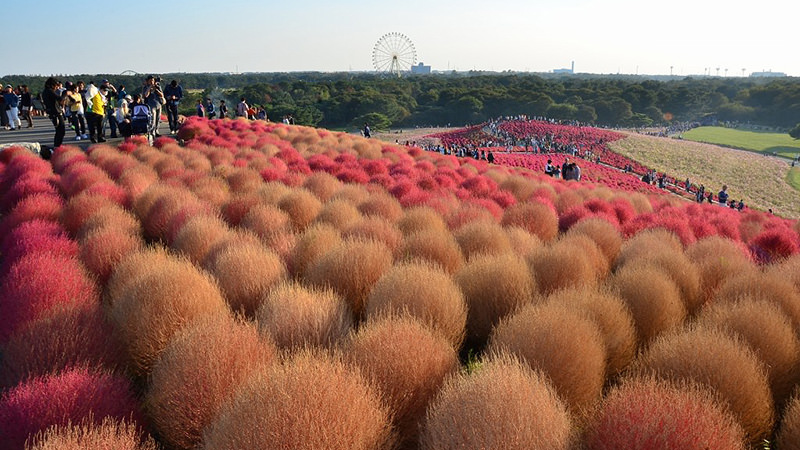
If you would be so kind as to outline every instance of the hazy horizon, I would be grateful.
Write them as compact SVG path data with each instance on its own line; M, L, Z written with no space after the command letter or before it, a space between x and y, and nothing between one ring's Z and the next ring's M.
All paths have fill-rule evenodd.
M334 3L311 0L306 2L178 0L169 3L143 0L136 4L112 4L90 0L77 7L53 0L30 1L36 10L21 5L4 28L6 34L20 37L14 53L9 52L0 69L0 76L19 74L57 74L120 73L129 69L139 73L356 72L372 71L372 49L380 37L389 32L401 32L414 42L418 60L438 71L505 71L545 73L575 64L575 73L604 74L743 76L762 71L782 72L790 76L800 76L800 62L794 55L794 17L800 6L777 0L762 1L757 8L734 4L723 6L679 0L658 7L631 0L612 0L601 3L582 0L565 0L558 3L503 0L494 2L409 0L386 5L350 0Z

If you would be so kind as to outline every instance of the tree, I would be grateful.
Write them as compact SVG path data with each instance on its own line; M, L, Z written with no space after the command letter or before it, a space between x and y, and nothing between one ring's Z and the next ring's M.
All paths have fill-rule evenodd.
M800 139L800 123L797 123L794 128L789 131L789 135L795 139Z
M351 125L357 127L362 127L365 123L368 124L373 131L386 130L390 127L391 121L384 114L378 113L368 113L357 117L351 122Z

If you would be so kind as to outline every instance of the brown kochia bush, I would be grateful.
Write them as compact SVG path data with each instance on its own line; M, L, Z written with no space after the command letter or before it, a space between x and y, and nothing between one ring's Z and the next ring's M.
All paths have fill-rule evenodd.
M407 210L402 218L399 219L398 226L404 235L408 236L417 232L424 231L433 231L442 232L448 229L441 215L431 208L426 206L418 206Z
M323 202L327 202L342 186L342 182L332 175L326 172L314 172L313 174L309 175L303 183L303 187L307 189Z
M767 376L759 359L746 345L737 339L718 330L698 326L667 334L657 339L636 361L633 370L634 374L646 375L676 381L691 381L706 386L715 391L731 410L751 443L756 443L770 434L774 423L774 411Z
M504 229L513 251L522 257L526 258L542 246L542 241L537 236L530 233L524 229L516 226L512 226Z
M141 249L144 244L143 240L137 235L131 235L119 230L111 228L100 228L93 231L83 238L79 256L84 266L96 277L99 284L105 284L118 263L128 255Z
M800 254L796 254L783 260L779 263L773 264L765 269L767 274L788 280L794 284L797 291L800 292Z
M439 268L420 262L398 264L390 269L380 278L371 291L366 304L366 315L369 320L386 315L409 314L445 338L455 349L459 348L465 333L467 310L463 294L458 286L450 276Z
M730 302L743 297L750 297L756 299L763 299L779 306L790 320L796 332L800 332L800 294L790 281L772 273L763 273L759 271L752 271L730 277L721 285L713 301L719 302Z
M397 434L403 442L413 443L417 440L419 423L423 417L427 406L439 390L446 377L459 371L458 356L450 343L409 316L398 316L367 321L344 347L345 357L359 367L364 376L377 386L390 410Z
M702 449L707 450L744 450L744 433L729 411L723 407L709 390L690 383L676 383L650 378L626 379L621 386L613 388L606 397L587 430L586 445L587 450L615 450L619 449L648 450L656 448L666 450Z
M85 450L89 449L106 450L158 450L159 446L151 436L142 436L141 430L134 423L124 422L108 417L99 424L83 425L54 426L32 437L25 446L25 450Z
M308 269L306 276L311 284L320 287L329 287L342 296L352 309L356 317L361 318L366 299L373 286L378 280L392 265L392 255L388 248L380 242L369 240L347 239L324 255Z
M334 347L349 333L353 325L353 318L351 309L343 299L332 291L304 286L296 282L283 282L274 288L263 300L256 313L259 330L262 334L270 336L277 346L283 349L289 349L309 347Z
M202 264L211 249L218 244L232 235L232 231L224 221L215 216L201 215L188 220L178 232L176 237L172 244L172 248L186 256L195 264Z
M531 273L537 282L539 290L543 295L547 295L560 289L585 285L590 286L597 285L598 281L605 277L608 271L607 261L600 250L594 242L585 236L575 235L558 240L551 245L543 247L532 253L527 258Z
M398 248L403 240L403 235L395 224L379 216L366 216L346 228L342 234L346 237L350 237L375 240L383 243L394 253Z
M446 230L440 231L429 230L425 231L420 231L406 236L401 245L397 251L397 259L402 261L421 260L437 264L448 273L452 274L458 271L464 265L464 258L458 243L450 232Z
M297 231L302 231L312 222L319 212L322 206L321 202L310 191L301 188L297 188L286 194L278 203L278 207L289 215L293 228Z
M747 249L742 245L720 236L710 236L694 242L686 250L686 255L696 266L700 280L701 292L701 302L711 301L721 283L730 277L735 277L756 270L755 266L747 253Z
M299 237L295 245L289 254L287 262L290 273L297 278L304 278L308 269L320 258L325 254L338 246L343 241L340 232L331 226L324 224L316 224L306 229Z
M579 235L583 235L588 237L594 241L606 257L610 266L613 266L620 252L623 240L619 230L607 220L599 218L590 218L581 221L572 226L566 234L568 236Z
M494 326L504 317L518 308L534 300L534 283L524 261L512 253L503 255L482 255L474 258L457 273L455 278L463 293L468 306L467 319L467 338L477 343L485 342Z
M174 259L165 248L160 246L154 246L145 248L127 255L115 265L110 277L105 287L103 294L103 299L106 304L112 304L121 297L128 291L130 285L143 276L151 272L153 267L169 264Z
M578 287L555 292L547 298L548 302L562 305L583 313L597 324L603 338L607 354L606 365L607 376L612 376L620 372L633 360L636 349L636 333L633 318L630 311L621 298L605 289L598 289L587 287Z
M251 318L261 301L269 292L272 287L286 278L287 274L286 269L279 255L258 242L251 242L239 239L226 241L210 252L203 266L216 278L232 310L242 312Z
M277 349L267 340L261 340L254 326L237 321L226 315L219 315L200 318L175 334L154 366L149 381L144 401L145 412L164 443L175 449L194 449L201 442L202 432L211 422L220 408L236 388L256 370L277 360Z
M198 269L187 260L173 257L162 260L157 257L150 260L143 258L141 263L146 267L134 279L128 280L126 288L110 307L110 319L123 346L129 372L134 376L143 377L149 373L153 365L172 337L182 328L192 321L207 315L226 315L230 313L218 286L212 277Z
M350 226L355 223L361 218L361 214L353 204L346 200L338 199L327 202L324 204L315 219L316 223L326 223L341 231L343 231Z
M395 198L387 193L373 193L370 197L359 203L358 208L361 213L366 216L376 216L381 217L393 223L398 221L402 217L404 213L402 206Z
M575 415L583 416L601 396L605 373L606 350L604 341L597 324L570 306L551 302L537 305L528 305L501 321L492 332L489 343L489 350L514 354L527 363L535 370L540 370L551 380L554 387Z
M793 388L800 379L800 342L789 320L779 307L767 301L744 297L735 302L714 303L706 306L699 315L698 322L704 325L714 326L736 335L752 349L765 365L776 405L783 405L791 394Z
M609 287L623 299L631 312L633 317L640 345L645 345L659 334L672 329L682 324L687 313L679 291L672 279L655 267L646 265L641 267L633 264L620 269L609 281Z
M237 389L233 397L223 406L213 422L205 431L202 448L207 450L273 448L348 450L389 448L391 438L389 414L381 404L380 395L357 371L336 358L302 352L284 364L257 371Z
M421 431L420 448L424 450L488 449L522 450L569 449L571 445L571 422L568 412L544 376L531 370L514 358L507 356L496 356L482 363L472 374L463 373L447 382L429 408Z
M469 223L456 230L455 237L467 261L478 254L487 254L498 255L512 252L511 244L501 226L495 222L481 221Z
M536 202L527 202L516 204L507 208L504 213L501 223L504 226L518 226L523 228L535 235L545 242L552 240L558 235L558 218L555 212L551 208L544 204Z
M667 253L671 251L683 252L683 247L677 236L671 232L661 228L654 228L644 230L631 237L624 241L616 262L618 266L625 265L627 262L641 258L646 258L650 255L656 253Z
M800 396L795 395L788 404L783 413L781 425L776 437L777 448L784 450L800 450Z

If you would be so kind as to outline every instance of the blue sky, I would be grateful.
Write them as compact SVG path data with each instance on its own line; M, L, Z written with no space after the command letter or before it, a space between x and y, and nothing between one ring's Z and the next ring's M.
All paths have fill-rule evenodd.
M28 0L14 5L14 21L4 20L4 35L26 36L4 54L0 75L19 74L119 73L127 69L142 73L180 72L315 71L372 70L372 48L383 34L395 31L407 35L415 44L418 59L438 70L516 70L545 72L570 65L574 59L577 72L660 74L702 74L708 70L731 76L769 69L800 77L800 58L796 58L798 2L764 0L754 3L677 0L654 3L631 0L584 1L465 0L461 1L407 0L383 3L349 0L337 1L153 0L135 2Z

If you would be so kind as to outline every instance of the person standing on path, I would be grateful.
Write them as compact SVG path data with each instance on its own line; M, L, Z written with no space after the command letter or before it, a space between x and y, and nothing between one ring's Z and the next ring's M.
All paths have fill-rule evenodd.
M166 99L166 107L170 133L175 134L178 130L178 107L183 96L183 90L176 80L172 80L168 86L164 90L164 95Z
M57 93L61 86L61 83L53 77L46 79L44 92L42 94L43 104L45 111L55 127L54 148L61 147L65 133L64 104L65 98Z
M21 85L20 88L20 102L22 117L25 118L28 123L28 128L33 128L33 123L32 119L33 107L32 98L31 94L27 85Z
M11 85L7 85L4 91L3 97L6 105L6 112L8 119L10 130L21 128L21 122L19 118L19 98Z

